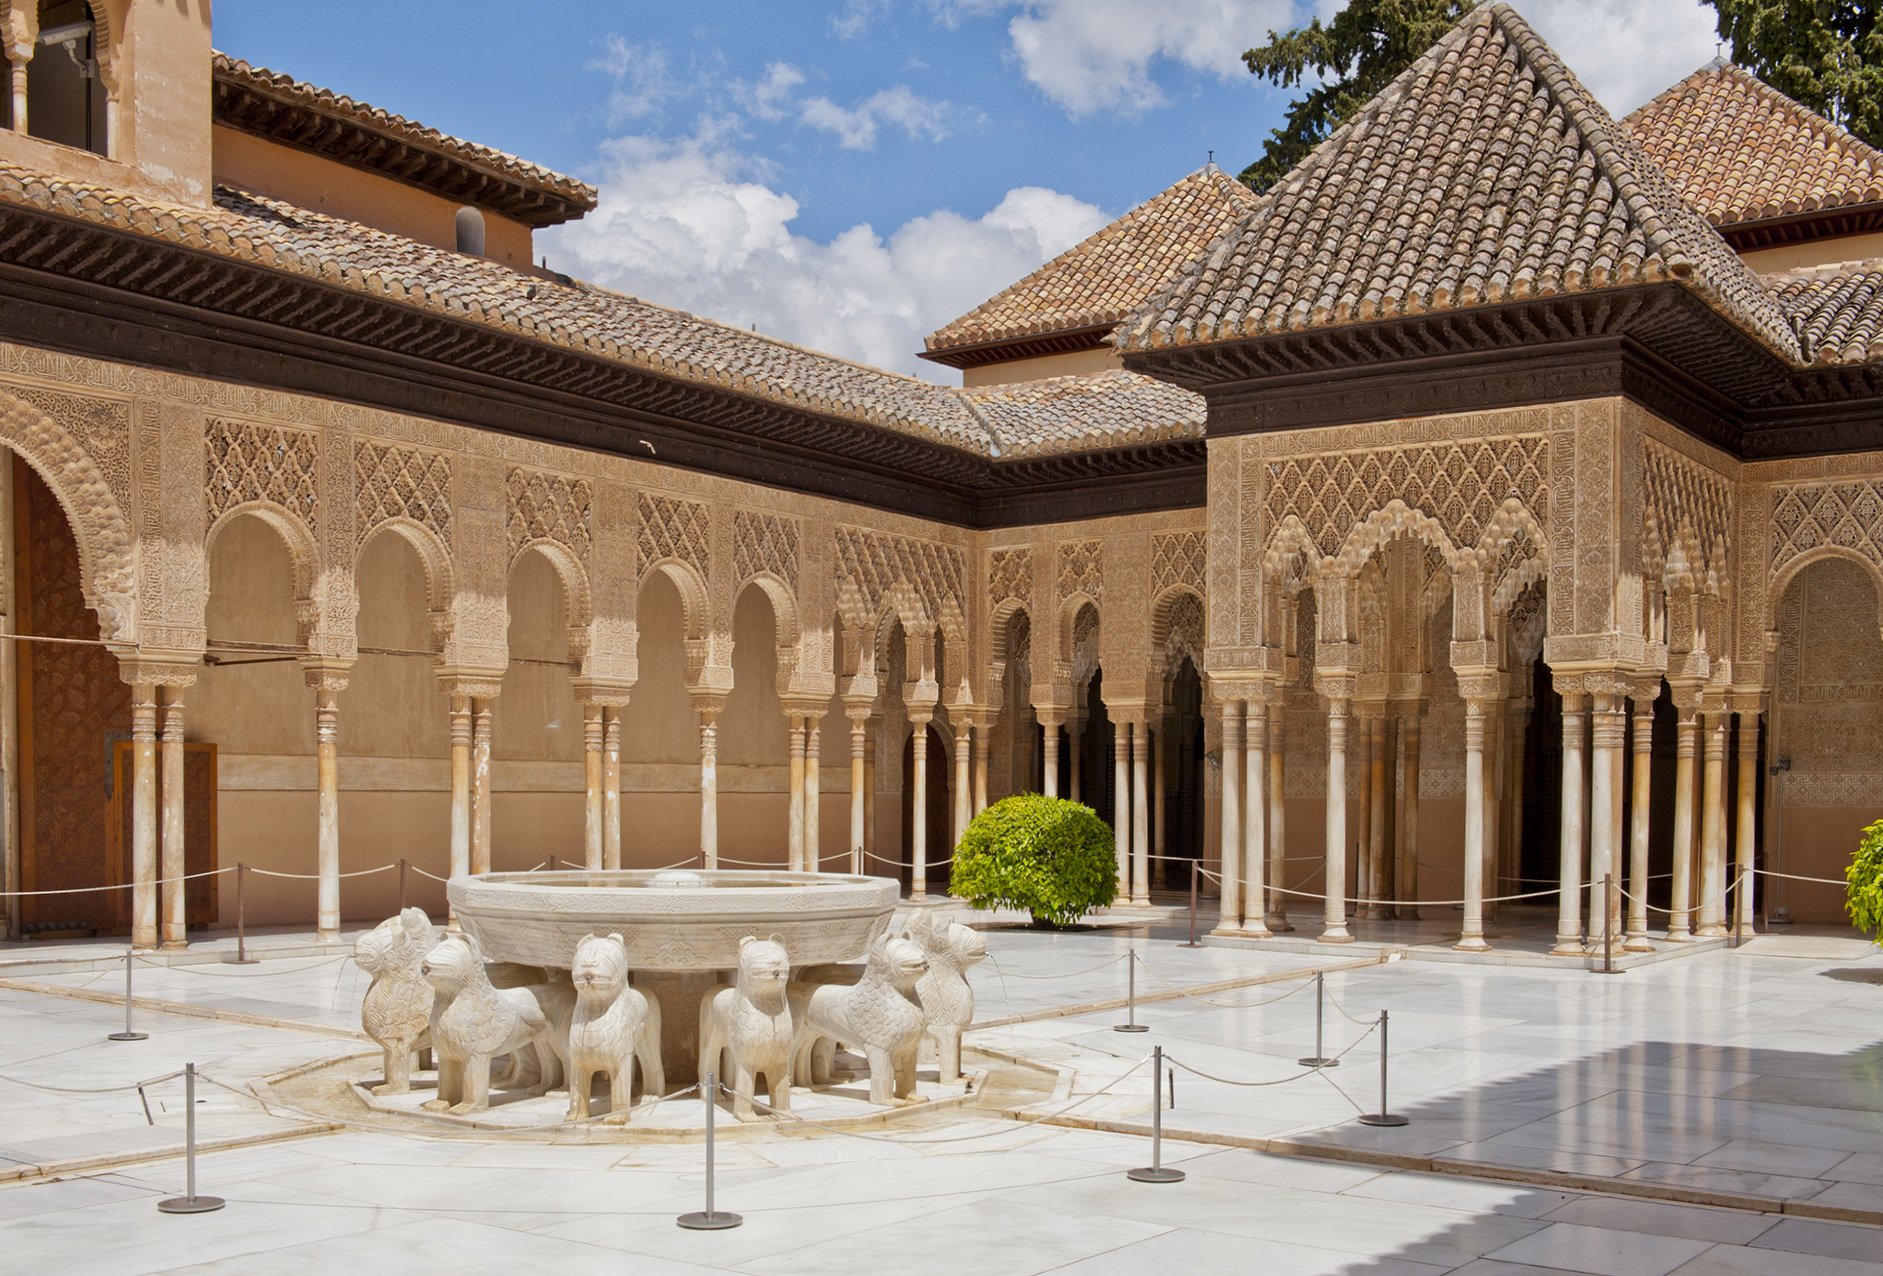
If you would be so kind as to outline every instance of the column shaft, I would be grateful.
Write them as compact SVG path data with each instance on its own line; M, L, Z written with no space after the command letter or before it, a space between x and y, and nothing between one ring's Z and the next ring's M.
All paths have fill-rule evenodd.
M804 871L805 754L806 740L803 714L790 713L788 734L789 742L789 789L787 827L787 867L791 872Z
M956 708L954 772L953 816L950 857L958 844L972 816L972 726L964 711Z
M1485 849L1485 796L1484 749L1486 730L1485 706L1481 700L1467 700L1464 728L1465 742L1465 834L1463 896L1465 900L1460 940L1453 948L1458 951L1483 952L1490 948L1483 935L1483 913Z
M850 807L850 873L858 875L865 873L866 835L866 742L868 718L863 716L850 717L851 724Z
M472 703L473 723L471 761L472 769L472 834L470 872L476 876L491 872L492 797L491 777L492 721L492 701L487 698L473 698Z
M168 949L186 948L186 867L184 707L178 688L170 688L165 691L162 719L162 842L163 910L162 929L163 947Z
M1756 888L1755 862L1756 848L1756 804L1758 777L1759 714L1742 712L1737 715L1738 746L1736 827L1735 832L1734 875L1736 916L1732 923L1740 939L1754 938L1753 904Z
M1706 712L1702 735L1704 749L1703 772L1701 867L1696 935L1703 938L1724 937L1724 896L1726 884L1724 771L1726 744L1726 713Z
M1346 926L1345 879L1347 809L1346 756L1348 720L1348 701L1330 698L1328 713L1328 759L1326 783L1326 822L1324 924L1321 942L1339 943L1352 942Z
M337 715L337 690L328 686L316 688L317 777L318 783L318 906L317 931L320 942L338 942L340 927L339 877L340 857L338 816Z
M716 741L716 719L720 708L718 704L698 706L700 722L700 852L703 869L718 869Z
M1040 718L1042 736L1042 759L1041 792L1048 797L1058 797L1059 745L1059 726L1058 722Z
M927 852L927 730L928 718L925 714L918 720L911 714L911 768L914 774L907 778L912 796L911 841L908 861L911 866L910 899L926 900Z
M1241 893L1242 869L1240 861L1243 842L1242 790L1244 786L1242 701L1227 698L1222 702L1221 777L1219 852L1220 872L1218 932L1238 930L1242 914Z
M973 799L972 814L977 815L989 805L988 794L988 776L993 722L984 721L973 726Z
M604 797L603 762L604 728L601 705L584 703L585 836L584 840L585 868L591 871L599 871L603 866L604 827Z
M1581 879L1583 787L1583 754L1584 720L1582 692L1564 692L1563 697L1563 733L1559 871L1559 917L1556 943L1551 955L1582 957Z
M1130 899L1131 813L1130 790L1130 723L1113 719L1113 821L1118 889L1119 898L1126 901Z
M803 842L804 870L812 872L821 871L821 764L820 753L821 715L807 715L805 731Z
M1258 937L1268 937L1270 933L1264 919L1265 899L1265 853L1267 804L1264 795L1267 766L1267 728L1266 705L1263 700L1252 698L1247 703L1244 760L1245 768L1243 864L1244 877L1242 931Z
M472 732L470 698L464 695L451 694L449 715L451 774L451 803L448 877L468 876L471 866L472 791L471 774ZM456 912L448 910L448 925L457 930Z
M1160 714L1157 727L1152 737L1151 845L1154 878L1161 889L1168 885L1167 834L1167 820L1166 739L1169 732L1170 717Z
M1696 711L1677 704L1677 737L1674 820L1670 887L1668 943L1683 943L1692 940L1693 869L1696 768L1699 730Z
M133 777L132 782L132 942L135 947L154 948L158 943L158 807L156 749L157 723L156 688L150 684L134 684L132 694Z
M1269 867L1267 875L1269 895L1265 925L1274 933L1290 932L1294 929L1287 919L1288 896L1283 893L1287 884L1286 804L1285 797L1285 735L1282 698L1278 695L1269 710L1269 773L1267 790L1268 810Z
M603 869L610 871L622 868L621 779L621 706L606 706L604 712L603 786L604 790L603 847Z
M1149 825L1149 755L1148 724L1142 720L1129 724L1132 732L1132 818L1131 822L1133 859L1131 904L1149 907L1150 830Z
M1646 697L1634 697L1635 708L1632 739L1633 771L1631 784L1629 887L1625 950L1650 953L1654 949L1647 936L1648 921L1647 900L1649 877L1653 699Z
M872 716L865 734L864 795L864 862L867 867L862 871L873 874L882 867L875 857L878 834L877 830L876 759L877 743L881 728L881 719Z

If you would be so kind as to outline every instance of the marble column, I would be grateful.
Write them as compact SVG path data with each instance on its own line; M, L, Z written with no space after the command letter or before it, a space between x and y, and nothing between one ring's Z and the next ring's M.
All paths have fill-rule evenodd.
M455 878L469 875L471 862L472 803L471 796L472 749L471 698L467 695L452 693L449 698L451 797L448 876ZM455 911L448 911L448 925L451 930L459 929Z
M1118 890L1119 899L1127 901L1130 897L1131 841L1130 762L1130 723L1114 716L1112 720L1113 750L1113 822Z
M872 716L865 735L864 780L864 846L865 873L874 874L881 867L876 857L877 833L876 755L882 724L881 716Z
M972 726L966 711L958 706L952 711L955 718L954 745L954 778L952 835L950 841L950 857L958 845L972 817Z
M1606 934L1618 947L1622 940L1622 928L1619 923L1618 895L1609 888L1618 867L1614 832L1620 797L1615 785L1614 763L1619 760L1626 738L1620 696L1603 691L1594 695L1591 730L1590 768L1588 948L1599 949Z
M1624 950L1636 952L1653 952L1654 947L1647 934L1648 922L1647 898L1650 872L1650 819L1652 760L1652 730L1655 701L1658 697L1659 682L1658 678L1645 685L1638 683L1633 701L1635 709L1632 736L1633 773L1631 786L1629 892Z
M1221 777L1219 850L1220 900L1218 932L1228 933L1239 929L1242 914L1241 895L1242 868L1240 862L1243 843L1242 791L1244 783L1242 701L1225 698L1221 703Z
M8 49L9 60L11 103L11 130L25 136L29 131L28 96L28 70L34 49L29 41L24 49ZM113 151L111 158L119 158L119 152Z
M340 936L338 782L337 746L338 742L337 695L346 685L345 675L328 671L310 672L309 679L315 683L316 703L318 854L318 884L317 939L323 943L338 943Z
M1267 875L1269 894L1265 924L1272 933L1292 932L1294 928L1287 918L1288 896L1283 893L1287 883L1285 764L1286 748L1282 696L1278 694L1268 711L1269 773L1267 789L1268 813L1269 867Z
M1167 817L1166 742L1169 731L1170 717L1160 712L1152 739L1151 845L1154 878L1161 889L1168 885L1167 833Z
M1559 914L1556 943L1550 955L1583 957L1581 902L1581 868L1583 837L1583 806L1584 694L1578 691L1564 691L1563 696L1563 731L1559 869Z
M1368 918L1383 920L1387 914L1386 902L1391 893L1388 887L1387 819L1389 786L1387 763L1387 733L1390 720L1382 716L1370 721L1368 735L1368 791L1367 844L1369 891Z
M788 714L788 781L789 787L787 829L787 870L794 872L804 871L804 818L805 808L806 738L803 715L793 712Z
M163 692L161 753L162 787L161 873L164 880L162 891L162 947L176 951L186 948L186 833L185 748L184 705L180 697L181 687L169 686Z
M1137 906L1149 907L1150 830L1149 825L1149 757L1148 722L1137 720L1129 724L1132 732L1132 849L1133 853L1131 903Z
M492 805L491 760L493 729L493 698L473 697L472 745L471 756L472 808L471 873L476 876L491 872Z
M989 762L993 721L985 719L973 724L973 792L972 815L977 815L989 805L988 794Z
M1726 883L1724 770L1726 746L1726 713L1709 710L1704 714L1702 736L1704 754L1701 811L1701 848L1696 935L1701 938L1717 938L1726 935L1724 921L1724 895Z
M700 725L700 851L702 867L710 871L718 868L717 781L717 717L724 704L724 696L695 694L693 698Z
M1060 724L1057 712L1049 710L1036 711L1042 734L1042 758L1041 791L1044 796L1058 797L1059 745Z
M803 836L804 870L813 872L822 871L821 851L821 714L812 713L805 716L804 797Z
M1319 941L1329 943L1353 942L1346 925L1345 875L1347 810L1346 751L1349 716L1347 699L1330 697L1328 701L1328 757L1326 787L1326 822L1324 928Z
M621 811L621 705L604 706L603 784L604 788L603 841L603 869L610 871L619 870L621 866L622 838Z
M1502 775L1504 709L1503 700L1488 701L1485 710L1483 821L1484 836L1482 878L1485 898L1489 899L1498 896L1498 869L1501 845L1499 816ZM1494 917L1497 905L1486 903L1483 913L1487 919Z
M1403 920L1420 921L1417 903L1419 893L1420 719L1415 713L1403 717L1403 755L1404 793L1401 823L1401 849L1398 916Z
M151 949L158 945L158 807L156 751L157 729L156 686L139 682L132 687L132 907L132 946Z
M1271 937L1264 919L1265 898L1266 805L1264 794L1267 766L1267 721L1265 700L1251 697L1246 703L1243 806L1244 828L1242 866L1244 876L1242 933L1261 938Z
M850 872L858 876L866 872L866 754L867 732L870 715L868 705L846 705L846 715L850 722Z
M599 704L583 704L585 793L585 814L584 865L590 871L599 871L603 866L605 836L604 761L603 755L605 736L602 708Z
M1485 807L1484 749L1486 730L1485 704L1482 699L1467 699L1464 726L1465 768L1465 813L1463 895L1465 901L1460 939L1454 946L1454 951L1473 952L1490 951L1483 934Z
M1693 940L1692 927L1695 792L1699 728L1696 707L1681 704L1683 697L1676 695L1677 723L1676 772L1670 886L1670 909L1668 943L1684 943Z
M1068 796L1071 801L1083 802L1082 768L1083 756L1082 740L1085 724L1084 719L1075 719L1067 723L1069 759Z
M1735 918L1731 924L1741 940L1755 937L1753 901L1756 893L1756 801L1758 781L1759 712L1742 712L1737 715L1737 807L1734 856Z
M927 730L932 711L910 708L909 715L912 730L911 743L911 776L907 778L912 796L911 842L908 861L911 866L910 900L926 900L927 852Z

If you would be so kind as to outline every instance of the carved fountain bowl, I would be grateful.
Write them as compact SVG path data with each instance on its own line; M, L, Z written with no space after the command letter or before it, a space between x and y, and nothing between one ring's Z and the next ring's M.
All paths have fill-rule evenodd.
M630 968L639 971L705 972L735 969L742 937L780 935L795 966L858 960L888 925L900 893L895 879L838 874L776 871L579 871L500 873L451 879L446 894L463 928L477 939L487 959L561 969L570 968L577 943L586 935L619 933L627 944Z

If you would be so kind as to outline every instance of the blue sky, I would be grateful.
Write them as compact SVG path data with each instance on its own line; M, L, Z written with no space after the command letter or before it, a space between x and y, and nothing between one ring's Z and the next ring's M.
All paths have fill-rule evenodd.
M947 380L954 374L912 358L923 335L1203 163L1209 150L1232 173L1256 155L1287 100L1243 71L1236 55L1271 29L1305 20L1311 8L1285 0L712 0L696 4L565 0L551 7L473 0L329 0L316 8L267 0L217 0L217 48L597 183L603 204L583 223L537 237L554 266L641 296L903 371ZM1532 0L1519 6L1612 110L1628 110L1713 55L1712 16L1693 0Z

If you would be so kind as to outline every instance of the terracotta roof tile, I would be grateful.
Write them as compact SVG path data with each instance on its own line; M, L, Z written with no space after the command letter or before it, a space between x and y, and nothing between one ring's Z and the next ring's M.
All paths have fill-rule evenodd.
M1858 364L1883 359L1883 258L1831 266L1812 266L1769 276L1766 280L1801 332L1808 361L1819 366Z
M1735 65L1717 58L1623 119L1623 127L1709 221L1720 226L1883 200L1883 154Z
M1520 17L1501 3L1475 10L1266 195L1239 227L1146 304L1120 332L1118 346L1137 350L1246 338L1665 280L1677 281L1785 356L1796 358L1796 342L1786 317L1754 275L1629 140Z
M1161 439L1204 436L1205 404L1201 396L1173 385L1117 369L1095 373L968 389L960 392L994 436L1003 456L1030 455L1131 446Z
M1256 202L1251 191L1211 164L1191 174L927 338L926 348L935 351L1118 323L1239 220Z

